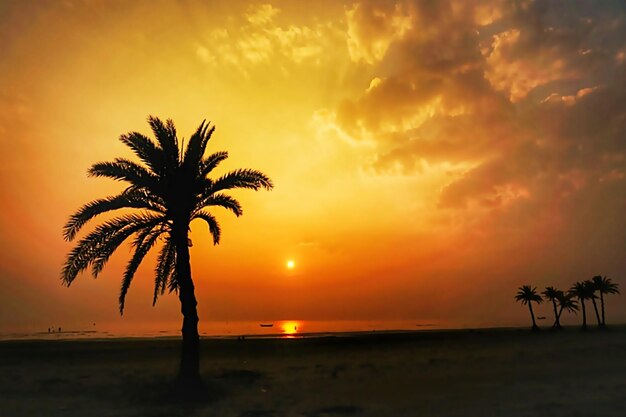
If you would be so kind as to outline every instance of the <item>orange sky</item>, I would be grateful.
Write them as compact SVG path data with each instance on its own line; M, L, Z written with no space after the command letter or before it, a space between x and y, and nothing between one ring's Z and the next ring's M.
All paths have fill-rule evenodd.
M86 272L68 289L60 285L60 268L72 244L62 241L61 230L68 216L83 203L121 189L120 183L85 177L90 164L131 154L116 138L133 129L148 134L148 114L175 120L180 135L188 137L205 117L218 126L209 149L230 151L222 170L243 167L261 169L275 181L273 192L236 191L246 213L240 218L216 211L223 228L222 244L215 248L202 224L193 225L192 266L202 320L403 320L489 326L527 323L527 311L512 301L517 286L528 283L566 288L572 283L601 273L626 286L626 79L626 13L622 2L449 1L351 2L247 2L66 0L57 2L11 1L0 3L0 319L0 331L44 328L54 323L76 328L95 321L130 327L179 320L178 299L166 295L152 308L153 256L139 271L127 297L124 317L119 317L117 300L122 271L129 254L123 247L96 281ZM608 298L608 321L626 321L626 305L620 297ZM284 267L289 258L296 262L293 271Z

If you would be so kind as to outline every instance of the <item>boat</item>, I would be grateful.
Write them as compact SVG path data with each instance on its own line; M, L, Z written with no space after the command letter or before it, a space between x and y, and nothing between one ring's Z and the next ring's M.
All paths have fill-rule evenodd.
M272 326L275 324L271 323L266 324L262 323L261 322L260 327L274 327Z

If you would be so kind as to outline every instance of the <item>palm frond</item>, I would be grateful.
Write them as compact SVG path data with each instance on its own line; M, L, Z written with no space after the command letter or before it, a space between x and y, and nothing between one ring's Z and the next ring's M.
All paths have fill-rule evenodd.
M201 161L206 148L207 143L216 127L212 126L204 120L200 125L194 134L190 138L184 157L183 165L188 169L192 169L196 172L200 171L197 168Z
M138 233L134 243L133 243L136 247L138 241L143 241L149 234L157 232L160 235L168 230L167 226L164 222L164 218L158 218L151 222L138 225L134 227L128 227L122 230L117 234L109 239L98 252L98 254L92 262L92 273L95 279L102 270L114 252L128 237L134 233Z
M560 308L567 311L575 313L579 308L574 294L567 294L563 293L557 298Z
M153 216L145 214L143 215L127 215L113 219L96 227L96 229L80 240L68 255L62 271L62 280L65 285L69 286L80 272L86 269L94 262L98 261L102 257L106 257L105 262L109 255L107 255L109 249L119 240L115 237L119 237L125 236L124 239L130 235L128 229L138 230L154 222L159 222L164 221L164 216ZM113 243L109 243L112 239Z
M596 289L600 292L604 294L619 294L618 284L613 282L610 278L605 277L597 275L593 277L592 281Z
M237 169L224 175L215 181L211 186L210 193L215 193L224 190L236 188L243 188L257 190L260 188L264 188L268 190L272 189L273 185L271 179L261 172L256 170L248 169Z
M204 178L224 160L228 158L228 152L221 151L212 154L207 157L201 161L199 171L199 177Z
M610 294L620 294L619 287L620 286L616 283L614 283L608 282L604 288L604 292Z
M542 293L547 301L552 301L558 298L560 294L563 294L563 292L555 288L555 287L550 286L545 288L545 289Z
M221 229L215 217L211 214L205 211L200 211L194 214L193 219L200 219L204 220L207 224L210 232L213 238L214 245L220 244L219 243L221 235Z
M157 264L155 270L155 284L153 300L153 307L156 303L159 295L163 294L172 274L175 270L176 255L174 246L168 238L163 245L157 259Z
M71 216L64 227L63 236L66 241L71 241L85 224L94 217L107 212L125 208L133 208L144 209L160 213L165 214L166 210L164 206L155 198L151 198L151 196L143 190L134 188L130 188L119 195L93 201L84 205L75 213Z
M515 299L525 305L531 302L541 303L543 300L540 295L536 291L536 287L532 287L529 285L524 285L519 287L516 296L515 294Z
M102 162L94 164L88 171L89 176L109 178L120 181L125 181L136 187L146 188L158 195L158 178L144 167L132 161L122 158L117 158L112 162Z
M590 281L579 281L572 285L569 292L581 300L592 299L597 297L594 293L595 289Z
M170 118L164 124L158 117L148 116L148 122L161 148L164 152L165 162L166 167L171 167L178 164L180 159L178 145L178 140L175 127L173 122Z
M158 175L163 168L164 157L163 150L158 146L148 137L138 132L131 132L120 136L120 141L126 145L151 169L154 174Z
M595 295L595 293L597 289L592 280L587 280L583 282L584 289L588 299L595 299L599 298Z
M134 240L132 244L134 248L135 247L139 247L143 245L146 241L151 239L155 234L158 238L162 234L169 231L170 229L168 225L161 222L157 224L152 225L149 227L145 227L138 231Z
M176 270L173 270L170 276L169 277L167 285L169 293L178 293L179 285Z
M119 299L119 304L120 314L123 314L125 301L125 297L136 272L143 259L149 251L154 245L160 233L149 233L142 239L138 239L135 243L136 249L127 266L123 276Z
M82 239L77 244L68 255L61 274L61 278L65 284L69 286L79 273L87 268L95 259L100 253L101 248L112 238L119 233L123 233L125 229L133 224L133 219L126 217L117 218L98 226L97 228Z
M239 202L234 198L225 194L218 193L210 195L205 198L199 200L196 206L196 210L200 210L206 207L213 206L217 206L225 208L231 211L238 217L243 214L243 210Z

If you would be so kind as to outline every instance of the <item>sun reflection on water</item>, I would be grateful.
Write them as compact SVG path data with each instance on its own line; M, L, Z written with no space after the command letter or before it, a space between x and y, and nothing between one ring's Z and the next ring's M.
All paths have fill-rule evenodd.
M286 337L293 337L299 333L300 331L300 322L296 321L286 321L281 323L282 332L285 336Z

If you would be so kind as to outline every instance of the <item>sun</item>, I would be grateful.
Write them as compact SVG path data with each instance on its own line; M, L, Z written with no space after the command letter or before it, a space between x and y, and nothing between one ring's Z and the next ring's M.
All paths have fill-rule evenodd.
M296 335L299 331L300 322L296 321L286 321L281 324L283 334L290 336Z
M288 269L294 269L295 267L295 261L293 260L288 260L286 263L287 270Z

